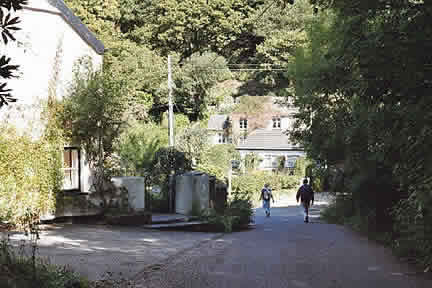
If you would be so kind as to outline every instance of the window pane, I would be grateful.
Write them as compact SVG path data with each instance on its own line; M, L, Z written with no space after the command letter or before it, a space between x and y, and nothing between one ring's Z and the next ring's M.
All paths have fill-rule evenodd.
M65 170L64 173L64 178L63 189L67 190L78 189L79 189L79 181L78 176L79 178L78 170Z
M64 177L63 190L79 190L79 178L80 172L79 153L79 149L74 149L68 148L64 150L64 165L63 169L64 173Z
M70 150L65 150L64 153L64 168L70 168L72 167L71 160L71 155Z
M70 189L72 188L68 188L72 186L72 176L71 176L72 174L70 170L68 171L64 171L64 179L63 188L66 189Z
M72 162L72 168L73 168L77 169L79 166L78 160L79 160L78 154L78 150L71 150Z

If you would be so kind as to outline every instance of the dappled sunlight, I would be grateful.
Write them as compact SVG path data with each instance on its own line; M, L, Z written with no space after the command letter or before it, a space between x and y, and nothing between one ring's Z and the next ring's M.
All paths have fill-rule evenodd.
M165 231L147 230L140 227L120 227L67 224L57 225L52 229L44 229L40 234L37 253L42 258L47 259L54 264L71 266L80 273L94 279L98 278L101 274L107 271L121 272L126 276L133 276L146 265L156 263L194 246L201 242L213 239L217 233L203 233L195 232L191 233L179 231ZM10 237L11 244L18 249L24 242L24 251L26 255L31 255L31 248L29 238L22 233L12 233Z

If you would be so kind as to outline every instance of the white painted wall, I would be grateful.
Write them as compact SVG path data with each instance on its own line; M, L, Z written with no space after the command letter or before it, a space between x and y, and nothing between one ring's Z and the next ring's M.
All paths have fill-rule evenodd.
M13 94L18 99L17 103L2 108L2 117L6 117L8 122L16 124L18 128L27 128L30 120L38 120L38 114L34 115L29 110L34 110L41 100L47 100L49 83L53 76L56 54L59 53L59 83L57 83L57 96L60 100L66 93L73 78L73 68L77 60L86 56L90 57L95 68L101 67L103 56L97 54L63 18L60 14L50 12L25 9L16 14L22 18L19 26L23 29L15 34L18 41L9 43L1 52L11 57L14 64L20 65L19 78L8 80L8 86L13 90ZM39 3L46 3L40 0L32 2ZM41 126L35 132L40 134ZM37 7L47 5L37 5ZM56 10L51 7L51 11Z
M282 117L281 120L281 128L284 129L290 129L292 128L294 123L294 119L291 117Z
M102 68L103 56L98 54L65 20L56 8L48 4L50 0L31 0L25 9L15 14L21 17L20 30L15 35L18 41L9 43L0 47L0 53L12 57L13 64L20 65L19 78L8 80L8 86L18 101L2 108L0 112L0 119L1 123L14 125L20 131L29 131L33 138L38 138L43 132L44 124L40 119L41 101L47 101L49 82L53 78L56 55L59 54L59 79L56 90L58 100L66 95L73 78L73 69L77 60L83 57L89 57L95 69ZM83 153L81 153L81 186L82 192L88 192L91 184L91 175Z

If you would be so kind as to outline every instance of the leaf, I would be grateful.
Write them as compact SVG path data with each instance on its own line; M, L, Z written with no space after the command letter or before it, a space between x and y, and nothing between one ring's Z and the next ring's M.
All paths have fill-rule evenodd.
M12 19L8 22L7 26L8 25L14 25L20 23L20 21L19 17L16 17Z
M5 28L3 32L11 39L11 40L16 41L16 38L7 30Z
M3 42L7 45L8 41L8 40L5 33L4 34L4 30L2 33Z

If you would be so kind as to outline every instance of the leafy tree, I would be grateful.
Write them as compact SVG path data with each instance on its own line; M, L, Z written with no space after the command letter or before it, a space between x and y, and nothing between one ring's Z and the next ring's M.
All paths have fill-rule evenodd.
M202 156L200 162L197 167L197 170L202 171L215 176L219 179L224 181L228 176L228 171L231 160L240 160L240 153L236 150L234 145L230 144L220 144L207 147Z
M84 73L76 73L74 81L69 94L64 100L64 109L63 118L66 126L70 132L69 137L75 142L80 144L83 148L86 154L90 167L94 169L93 178L93 187L96 193L100 195L103 202L104 207L108 207L107 191L105 188L110 179L109 171L105 168L104 164L109 156L113 153L113 141L118 138L126 121L125 116L127 100L125 91L126 87L125 83L114 78L109 74L88 68Z
M107 49L104 55L104 71L111 74L116 78L123 81L128 84L126 91L128 95L129 103L128 110L130 115L136 119L148 121L152 118L152 107L159 113L160 103L165 103L168 101L158 101L157 98L165 98L163 88L167 80L166 61L144 45L138 44L126 38L119 28L119 22L121 17L120 10L120 4L118 0L111 0L107 1L99 0L84 1L74 0L67 0L68 5L74 12L101 40ZM161 110L166 109L166 104Z
M182 133L177 136L176 141L176 148L185 153L189 159L191 159L192 163L196 165L196 164L200 163L204 153L209 145L208 136L207 130L196 125L185 129Z
M152 165L156 152L161 148L168 145L168 134L166 129L163 129L153 123L143 124L145 123L136 122L129 125L122 133L115 142L114 149L115 153L121 158L122 165L126 170L128 172L134 175L141 174L143 170L148 171L152 170Z
M169 204L166 202L169 198L168 194L169 192L170 176L178 175L191 170L192 168L192 163L190 159L182 152L173 147L162 147L155 153L154 158L152 164L151 176L153 184L157 184L162 186L162 202L165 202L163 206ZM168 205L165 209L169 207Z
M431 258L424 257L429 253L432 243L424 240L424 234L431 235L426 229L432 222L432 199L430 195L429 168L430 152L427 147L431 140L431 87L430 83L432 58L429 52L432 38L432 28L427 21L432 12L432 7L425 2L404 0L388 1L361 1L357 0L335 1L321 0L313 3L320 6L319 12L308 28L309 43L298 50L295 63L287 76L294 80L296 91L293 102L299 109L297 126L293 134L315 158L320 158L329 164L344 161L345 190L351 194L350 206L350 216L356 217L358 226L368 231L389 232L400 243L409 239L411 248L432 264ZM417 216L423 223L409 235L399 229L414 224ZM418 212L414 214L413 207L417 207ZM396 211L393 215L388 212L392 209Z
M24 4L25 6L28 1L26 0L4 0L0 2L0 24L2 40L5 46L10 41L16 41L16 39L13 32L22 29L16 25L20 23L19 17L14 17L12 11L16 12L17 11L22 9ZM6 56L7 55L2 55L0 58L0 108L5 105L8 105L8 103L16 102L16 98L13 97L11 93L11 89L7 88L7 84L6 80L16 76L13 74L18 70L19 66L11 64L11 58Z
M203 118L208 110L208 106L212 104L216 104L217 99L210 96L215 95L210 93L211 88L217 83L231 78L231 74L229 71L224 58L212 53L208 53L201 55L192 55L177 72L174 78L174 82L175 88L174 93L177 110L186 115L188 115L191 121L195 121Z
M200 0L190 0L186 1L172 0L157 1L153 0L142 1L134 0L121 0L121 11L120 28L129 38L138 43L150 43L151 47L164 55L174 52L181 54L180 62L188 58L196 52L211 51L224 56L231 56L232 51L253 49L261 40L255 36L252 30L253 26L250 22L250 17L257 8L264 4L264 1L233 0L214 0L210 1Z
M173 0L156 1L118 0L103 1L99 0L84 1L66 0L74 11L100 38L108 49L104 59L104 71L110 71L130 84L128 92L131 96L131 113L139 120L160 120L161 116L168 108L167 74L165 56L170 53L176 62L181 62L183 66L173 67L176 88L177 111L188 115L192 121L206 117L207 104L219 101L211 91L215 79L220 82L228 76L219 77L227 71L223 62L238 63L252 63L273 61L279 63L272 56L284 55L292 50L291 40L284 40L292 36L283 34L293 15L302 15L303 10L295 8L295 12L291 12L291 6L283 10L292 1L278 0L272 2L243 0L214 0L210 1L198 0L183 1ZM264 72L257 74L256 79L273 82L282 73ZM274 25L268 15L275 14L284 16L282 10L291 13L278 25ZM279 40L286 44L274 50L271 45ZM199 56L197 52L201 53L210 52L216 53ZM267 37L274 37L278 40L267 41ZM279 86L288 81L277 81ZM302 17L296 17L297 22L301 22ZM215 55L222 55L226 60L219 58ZM269 31L275 31L277 26L279 33Z

